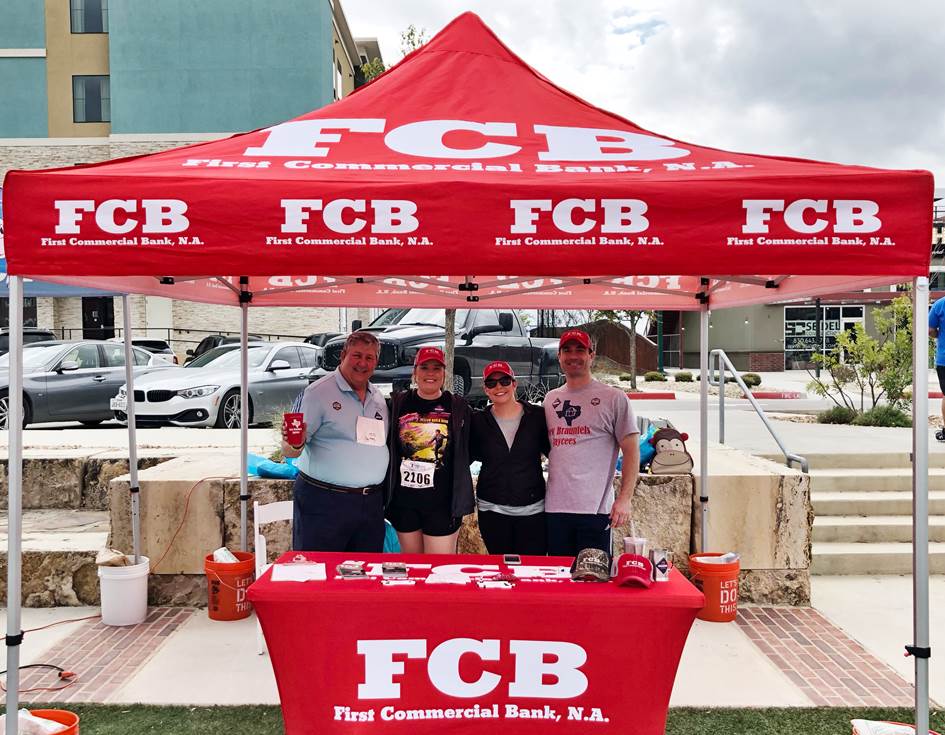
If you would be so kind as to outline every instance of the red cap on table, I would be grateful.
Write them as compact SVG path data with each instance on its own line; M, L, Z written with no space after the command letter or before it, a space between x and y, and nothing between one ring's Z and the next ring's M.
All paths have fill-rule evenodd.
M652 565L646 557L635 554L622 554L618 559L615 580L618 585L625 586L635 585L649 588L652 583Z
M578 343L589 350L593 349L590 337L587 333L581 330L574 329L566 331L559 337L559 348L564 346L568 342L573 341Z
M418 366L428 361L434 361L439 363L444 366L446 365L444 351L437 347L431 347L421 347L416 354L414 365Z
M483 373L483 379L488 378L491 374L496 373L503 374L514 379L515 378L513 370L507 362L503 361L493 361L484 368Z

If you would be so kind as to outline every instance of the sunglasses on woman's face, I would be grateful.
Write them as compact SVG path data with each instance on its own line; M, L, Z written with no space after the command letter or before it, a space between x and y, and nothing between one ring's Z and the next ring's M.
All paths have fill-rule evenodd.
M512 382L512 378L507 376L502 377L497 379L489 378L484 380L484 386L487 388L492 389L500 385L504 387L510 386Z

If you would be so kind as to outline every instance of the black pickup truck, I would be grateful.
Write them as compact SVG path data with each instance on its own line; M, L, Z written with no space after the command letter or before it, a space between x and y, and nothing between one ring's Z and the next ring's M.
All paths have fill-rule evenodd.
M557 387L563 383L557 358L558 339L531 338L523 327L515 310L476 309L457 309L454 368L454 387L456 392L466 396L475 404L484 401L482 370L492 360L506 360L516 373L521 395L531 400L539 400L547 390ZM423 346L443 347L445 312L441 309L387 309L363 330L375 333L381 344L378 367L371 381L392 391L407 388L412 380L413 363L417 350ZM331 371L338 366L345 336L341 335L325 344L321 368Z

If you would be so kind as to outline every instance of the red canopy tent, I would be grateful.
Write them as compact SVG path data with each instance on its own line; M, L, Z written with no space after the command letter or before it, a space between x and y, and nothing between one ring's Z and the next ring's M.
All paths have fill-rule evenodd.
M608 307L686 310L705 310L862 289L916 278L916 355L924 346L933 180L929 172L888 170L723 151L659 136L562 90L519 59L474 15L467 12L392 69L348 97L288 122L225 139L144 156L55 170L9 172L3 189L8 267L15 288L20 277L213 303L264 306ZM922 502L928 437L916 431L917 502ZM11 545L18 487L17 443L10 439ZM919 369L915 390L917 414L925 424L927 375ZM925 609L925 634L917 617L916 645L927 646L927 578L917 606ZM18 576L9 583L12 631L18 633ZM917 586L928 575L917 553ZM16 427L17 391L12 390L11 425ZM917 677L927 677L927 661L917 658ZM927 688L917 687L917 699L927 703ZM706 441L704 393L702 441Z

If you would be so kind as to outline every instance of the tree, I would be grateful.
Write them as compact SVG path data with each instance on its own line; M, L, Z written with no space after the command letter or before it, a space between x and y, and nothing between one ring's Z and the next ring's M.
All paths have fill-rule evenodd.
M631 388L636 390L637 386L636 379L637 375L636 346L636 327L641 318L654 316L652 311L623 310L595 310L594 315L594 320L604 320L619 324L629 321L630 341L630 364Z
M365 82L369 82L382 74L386 70L384 64L379 58L375 57L375 58L361 65L361 69L365 79Z
M401 34L401 49L403 56L405 56L424 45L428 40L426 28L418 28L411 24Z
M895 408L906 409L909 401L906 391L912 380L912 308L910 299L904 296L896 299L887 306L874 311L873 316L879 339L870 336L860 323L854 329L841 332L837 335L835 347L828 353L814 355L811 360L826 372L826 376L817 377L808 369L812 379L807 388L819 396L828 398L836 404L860 413L876 407L883 399ZM868 397L870 405L865 405Z

